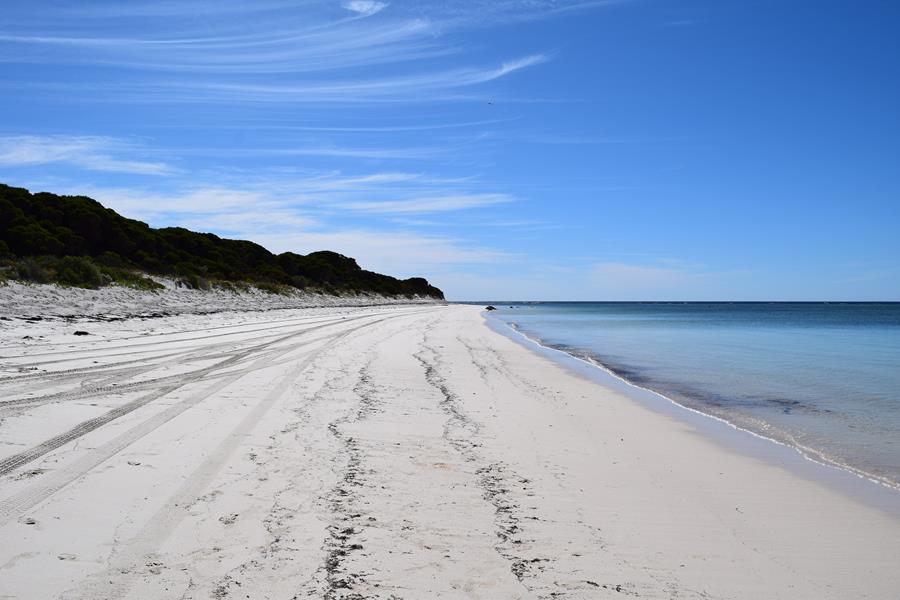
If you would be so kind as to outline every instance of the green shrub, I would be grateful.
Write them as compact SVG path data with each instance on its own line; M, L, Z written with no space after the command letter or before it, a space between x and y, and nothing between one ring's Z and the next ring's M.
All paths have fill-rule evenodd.
M16 265L17 279L39 283L49 283L53 280L53 276L35 257L29 257L19 261Z
M250 286L244 282L240 281L217 280L212 285L213 287L234 293L248 292Z
M125 287L150 291L162 289L166 287L161 284L146 276L139 272L126 269L122 269L106 267L102 267L101 271L104 276L109 278L110 282Z
M105 282L102 274L96 265L89 259L82 257L65 256L61 259L56 266L56 280L60 283L73 286L86 288L95 289L106 283L112 282L110 280Z
M288 287L283 285L266 282L258 283L257 282L256 287L261 291L272 294L285 295L288 293Z

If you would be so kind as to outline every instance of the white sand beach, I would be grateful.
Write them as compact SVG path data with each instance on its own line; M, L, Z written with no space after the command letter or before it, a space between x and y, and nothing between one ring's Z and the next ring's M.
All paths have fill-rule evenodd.
M559 365L487 327L479 306L334 307L171 316L153 319L0 321L0 598L268 599L587 598L823 599L900 598L900 519L834 489L709 438L686 421L650 408Z

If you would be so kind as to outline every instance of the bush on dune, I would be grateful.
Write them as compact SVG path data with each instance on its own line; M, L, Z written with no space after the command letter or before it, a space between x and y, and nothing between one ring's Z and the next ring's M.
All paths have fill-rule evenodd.
M127 287L146 290L156 290L164 287L141 272L133 269L109 267L90 258L67 256L61 258L50 256L37 256L21 258L7 258L0 261L0 273L4 278L33 283L57 283L65 286L95 289L113 283Z
M84 257L65 256L56 264L56 280L61 283L67 285L90 288L94 289L99 287L105 283L104 279L101 274L100 270L91 260Z

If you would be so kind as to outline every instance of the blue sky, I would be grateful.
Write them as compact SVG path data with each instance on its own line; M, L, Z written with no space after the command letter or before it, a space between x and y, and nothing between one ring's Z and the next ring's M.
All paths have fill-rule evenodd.
M34 1L5 5L0 27L0 65L5 93L0 96L0 181L37 190L89 195L129 217L255 240L274 251L332 249L355 257L366 268L401 276L425 275L454 299L788 299L900 299L900 4L891 0L651 0L583 1L521 0L420 2L264 0Z

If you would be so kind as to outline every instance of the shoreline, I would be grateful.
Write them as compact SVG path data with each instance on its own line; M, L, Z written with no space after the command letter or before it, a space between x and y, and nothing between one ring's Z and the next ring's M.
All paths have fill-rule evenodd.
M722 443L683 418L646 406L615 387L605 386L491 328L480 308L436 305L230 313L94 323L91 336L73 338L74 322L0 322L6 337L39 326L46 338L13 344L0 360L0 511L0 598L230 599L243 597L513 599L620 597L712 599L888 598L899 588L900 518L773 462Z
M787 465L799 476L825 483L840 491L900 518L900 483L824 457L820 451L774 438L735 423L724 417L684 404L660 391L635 383L592 357L581 356L546 343L522 330L516 324L485 315L485 321L491 329L548 359L571 369L580 375L603 386L613 384L616 389L624 390L633 401L664 414L674 414L686 422L696 425L728 448L738 448L752 456L762 456L774 464ZM749 436L778 448L765 448L736 439L734 435ZM790 457L799 456L804 461L785 460L785 455ZM574 368L573 362L588 369Z

